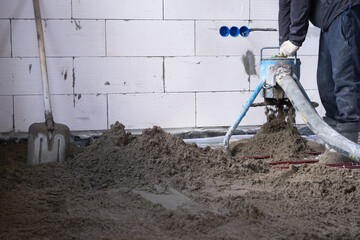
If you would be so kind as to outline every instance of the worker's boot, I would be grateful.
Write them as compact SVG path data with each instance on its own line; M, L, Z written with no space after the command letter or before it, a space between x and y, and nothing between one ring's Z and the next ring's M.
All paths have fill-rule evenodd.
M327 117L324 116L323 119L328 125L334 129L336 129L336 127L338 124L339 123L335 120L331 118Z
M320 164L331 164L344 163L351 162L351 159L348 158L337 152L333 149L332 149L327 146L326 147L325 152L320 156L319 161ZM343 135L343 136L356 143L358 143L359 132L346 132L340 134Z

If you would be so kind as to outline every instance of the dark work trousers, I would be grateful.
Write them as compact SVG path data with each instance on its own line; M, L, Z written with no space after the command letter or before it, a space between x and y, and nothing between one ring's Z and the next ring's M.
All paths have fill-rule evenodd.
M345 131L360 131L360 4L340 14L332 23L327 31L321 33L320 40L317 79L318 87L321 100L326 112L326 117L333 119L342 125L348 125L352 128Z

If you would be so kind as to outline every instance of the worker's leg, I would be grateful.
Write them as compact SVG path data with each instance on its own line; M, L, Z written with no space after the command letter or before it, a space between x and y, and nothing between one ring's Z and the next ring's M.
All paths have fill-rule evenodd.
M336 101L334 89L335 89L335 83L332 77L333 76L332 67L331 57L329 49L328 40L329 37L326 36L330 34L327 32L321 32L320 38L319 49L318 63L317 76L317 81L319 92L320 98L324 108L325 108L326 113L325 115L327 119L335 121L335 116L338 111Z
M332 65L333 79L335 84L334 92L336 99L337 110L335 118L341 124L350 123L355 130L360 131L360 48L359 44L360 40L360 7L356 7L351 9L347 12L340 15L333 21L327 33L327 41L330 52Z
M358 143L358 133L360 130L360 49L358 45L360 41L360 7L354 7L350 11L340 14L334 21L327 32L323 33L322 40L328 48L331 60L332 76L329 85L333 85L333 93L328 93L329 97L323 96L322 101L329 104L330 98L335 99L334 107L324 106L327 112L326 116L336 120L338 122L335 129L345 137L354 142ZM337 163L350 161L350 159L344 157L331 149L327 149L320 159L320 163ZM320 70L324 66L319 66ZM319 53L319 59L321 55ZM319 60L319 64L322 64Z

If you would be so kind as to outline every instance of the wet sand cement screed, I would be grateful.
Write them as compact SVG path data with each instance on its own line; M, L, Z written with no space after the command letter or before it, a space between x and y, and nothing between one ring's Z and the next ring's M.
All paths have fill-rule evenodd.
M265 124L260 132L241 147L241 151L232 158L225 154L219 149L200 148L193 144L187 144L181 139L165 132L159 127L144 130L141 135L133 135L126 132L122 124L116 123L88 147L82 148L72 146L70 158L62 164L52 163L35 166L26 165L26 144L0 144L0 239L7 239L209 239L360 239L359 180L359 171L326 167L317 164L292 166L288 169L278 169L270 166L266 160L250 159L245 156L254 154L265 155L274 154L273 160L287 160L311 150L311 146L286 124L277 119L270 123L278 126L278 131L270 131ZM274 142L275 136L287 144L275 144L268 149L262 149L263 144L260 140L268 136ZM289 151L285 146L289 143L293 144ZM281 138L275 134L283 131Z

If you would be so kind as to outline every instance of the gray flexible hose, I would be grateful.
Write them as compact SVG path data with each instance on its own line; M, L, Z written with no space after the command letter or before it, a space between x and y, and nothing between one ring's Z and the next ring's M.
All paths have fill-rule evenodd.
M300 116L310 129L322 140L332 148L341 154L359 163L360 163L360 146L346 138L340 134L323 121L323 120L317 113L310 103L304 95L299 86L301 86L299 82L297 82L291 77L287 69L279 68L276 77L276 81L281 87L284 91L290 100Z

